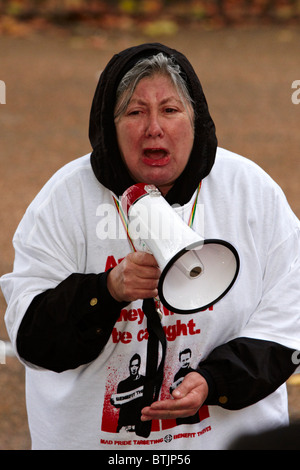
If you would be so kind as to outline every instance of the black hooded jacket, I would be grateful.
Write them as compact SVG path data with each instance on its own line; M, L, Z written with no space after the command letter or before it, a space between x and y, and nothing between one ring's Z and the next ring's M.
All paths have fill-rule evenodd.
M110 296L106 285L107 273L82 274L74 273L53 289L48 290L36 296L26 312L18 332L17 347L19 355L25 360L38 366L58 372L74 368L92 361L98 357L106 343L125 303L119 303ZM97 180L117 195L121 195L128 187L135 183L131 178L121 158L117 143L113 114L117 87L122 77L140 59L161 52L174 58L179 65L194 103L195 119L195 135L193 148L186 168L166 196L167 202L183 204L190 200L200 181L209 175L214 163L217 146L215 127L210 115L200 82L191 65L183 54L160 44L146 44L130 48L114 56L101 74L91 108L89 134L92 147L91 165ZM246 338L237 338L229 343L217 347L199 366L198 372L205 377L209 385L209 394L206 404L219 405L228 409L239 409L254 403L271 393L291 375L295 368L291 360L292 350L273 342ZM100 298L101 302L92 307L88 301L93 298Z
M114 121L114 111L116 91L121 79L139 60L161 52L173 58L180 67L192 99L194 103L195 121L195 134L193 148L187 166L172 188L166 196L167 201L171 204L177 203L182 205L190 200L200 181L208 175L214 163L217 146L217 141L214 124L210 115L205 97L197 75L185 56L175 50L160 44L143 44L126 50L114 56L101 74L91 108L89 135L93 150L91 156L92 167L97 178L103 185L111 190L117 195L121 195L127 188L136 183L131 179L126 166L121 158L117 143Z

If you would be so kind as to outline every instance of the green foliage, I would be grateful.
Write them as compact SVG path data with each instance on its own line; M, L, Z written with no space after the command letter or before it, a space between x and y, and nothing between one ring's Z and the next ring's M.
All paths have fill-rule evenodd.
M10 16L21 16L19 15L23 12L24 4L23 6L20 2L14 1L5 2L8 4L6 5L5 6L5 14L9 15Z
M131 14L136 12L138 9L138 3L140 3L136 0L121 0L117 3L119 3L119 7L122 12Z

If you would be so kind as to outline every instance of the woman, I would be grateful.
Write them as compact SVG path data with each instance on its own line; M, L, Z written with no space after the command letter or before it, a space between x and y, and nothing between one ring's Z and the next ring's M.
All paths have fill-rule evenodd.
M299 348L299 223L278 186L255 164L230 152L217 148L215 130L200 83L191 65L181 53L159 44L145 44L124 51L114 56L101 75L92 105L90 124L91 153L68 164L52 177L29 207L14 237L16 254L14 272L3 277L1 282L8 304L6 324L19 358L26 366L28 417L34 449L148 449L226 449L238 435L287 424L288 416L285 382L298 365L292 362L293 352ZM196 208L192 229L207 238L223 238L236 247L241 261L241 271L232 289L219 303L201 313L181 316L164 309L161 324L152 313L160 272L152 254L134 251L122 223L118 199L135 182L153 183L187 223L192 210ZM147 350L152 330L157 333L166 353L163 373L154 384L154 403L145 399L152 381L148 369L154 360ZM118 393L118 383L128 383L128 365L135 354L140 357L137 387ZM170 390L180 366L180 353L188 349L190 353L190 371L170 395ZM141 417L123 416L126 426L118 427L120 408L130 403L137 406ZM204 207L204 233L200 211Z

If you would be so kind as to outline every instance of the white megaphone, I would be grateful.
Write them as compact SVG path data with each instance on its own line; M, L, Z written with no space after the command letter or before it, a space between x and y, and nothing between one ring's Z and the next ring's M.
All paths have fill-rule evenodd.
M226 241L215 239L204 240L185 223L166 201L155 186L141 183L129 187L122 196L121 203L128 221L128 231L136 250L151 252L156 259L161 270L161 274L158 287L159 299L166 308L173 312L183 314L194 313L208 308L223 298L233 285L237 277L239 269L239 257L235 248Z

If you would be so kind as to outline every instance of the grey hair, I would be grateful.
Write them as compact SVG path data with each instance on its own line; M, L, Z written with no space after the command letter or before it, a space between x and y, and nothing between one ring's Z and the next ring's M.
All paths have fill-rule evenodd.
M167 57L162 53L141 60L135 64L132 69L127 72L120 82L116 94L116 101L114 118L117 119L125 112L131 99L137 85L142 78L153 76L155 74L160 74L169 76L177 91L179 96L184 104L189 104L193 109L193 101L188 90L186 83L180 73L180 68L171 57Z

